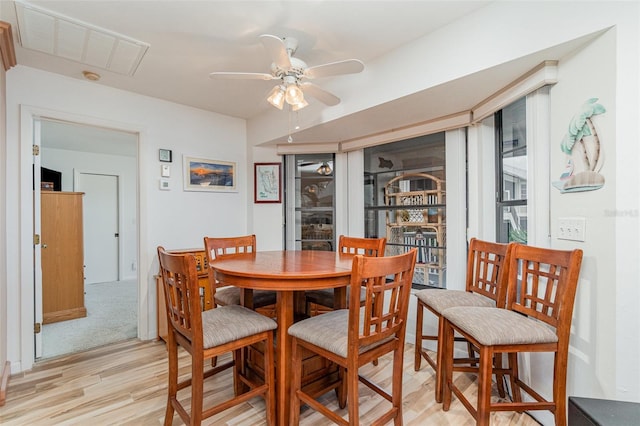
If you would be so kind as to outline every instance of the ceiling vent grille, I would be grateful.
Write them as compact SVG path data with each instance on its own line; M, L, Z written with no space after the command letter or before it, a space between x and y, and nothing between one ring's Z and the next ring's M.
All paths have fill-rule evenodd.
M22 47L38 51L121 74L133 76L150 45L123 35L22 2L15 2L19 37Z

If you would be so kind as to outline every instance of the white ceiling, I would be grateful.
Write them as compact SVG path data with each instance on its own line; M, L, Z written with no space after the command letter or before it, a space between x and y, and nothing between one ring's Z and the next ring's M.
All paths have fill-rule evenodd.
M273 81L212 80L208 76L211 71L268 72L271 61L259 39L260 34L298 38L299 46L296 55L310 66L354 58L367 63L491 3L486 1L336 1L316 0L294 1L114 1L88 0L62 1L32 1L28 3L67 17L150 45L133 76L107 70L22 47L19 42L14 2L3 0L0 4L0 18L13 24L17 63L83 80L82 70L98 72L102 78L96 83L240 118L252 119L274 109L266 101L266 95L274 85ZM340 141L420 122L468 109L500 88L505 82L518 77L544 60L565 54L576 46L566 46L553 52L543 52L453 82L296 133L296 142ZM330 79L349 78L339 76L313 81L320 86ZM465 93L465 96L450 96L451 93Z
M207 77L213 71L268 72L271 61L259 40L261 34L296 37L300 43L296 55L310 66L351 58L360 59L366 63L406 43L424 35L488 3L480 1L181 1L102 1L90 0L60 1L28 1L28 3L80 21L136 39L150 45L135 74L131 77L16 46L17 63L81 79L85 68L103 75L98 83L236 117L250 118L271 107L263 98L275 84L267 81L219 81ZM16 27L14 2L3 1L2 16Z

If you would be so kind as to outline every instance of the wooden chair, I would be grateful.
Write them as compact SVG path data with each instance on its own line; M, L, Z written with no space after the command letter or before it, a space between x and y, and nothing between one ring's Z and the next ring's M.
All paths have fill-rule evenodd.
M352 254L361 254L365 256L374 256L372 257L384 256L386 243L386 238L362 238L340 235L339 240L338 252ZM306 312L309 317L312 313L311 306L313 304L326 310L334 310L334 293L332 289L324 289L322 290L310 290L305 292ZM361 302L364 303L364 293L361 294Z
M167 344L169 365L167 406L164 425L172 425L175 410L186 425L199 425L202 420L257 396L264 397L266 404L267 424L275 424L275 383L273 333L277 326L273 320L241 306L226 306L205 311L201 309L195 257L191 254L168 254L162 246L157 248L163 281L166 304L166 313L169 326ZM203 409L203 380L231 367L234 367L234 385L236 396L211 408ZM244 375L240 353L243 348L259 342L264 342L265 352L264 361L265 383L259 383ZM191 355L191 377L178 383L178 344ZM204 372L204 361L229 351L233 352L233 360ZM178 399L177 391L191 386L190 413ZM250 389L246 393L239 394L239 381Z
M507 304L505 309L495 308L457 307L447 309L442 314L444 320L443 357L445 377L445 386L443 398L443 410L448 411L453 392L477 421L477 425L489 425L490 411L550 410L555 416L555 425L566 426L566 383L568 350L573 307L582 258L582 250L565 251L518 245L514 247L508 268ZM475 346L479 351L478 395L475 409L453 382L453 332L458 332ZM518 377L518 361L517 356L519 352L552 352L554 357L552 401L548 401ZM508 353L509 367L505 372L510 376L513 402L491 402L491 381L494 355ZM521 394L522 389L532 398L534 402L523 402Z
M358 385L360 381L391 403L392 407L378 418L374 424L385 424L393 419L396 425L402 424L402 389L403 355L408 305L417 251L413 249L402 255L383 257L367 257L360 255L354 256L350 285L349 309L336 310L295 323L288 330L293 342L292 358L294 375L291 386L291 405L290 424L298 425L300 406L305 403L340 425L359 424L359 398ZM318 354L337 364L342 382L321 390L313 389L307 393L301 389L302 360L305 350ZM359 367L389 352L394 352L391 394L358 374ZM340 408L348 405L348 422L314 399L332 389L336 389ZM365 288L366 303L361 307L359 294L361 287Z
M459 290L425 289L417 292L417 311L414 370L420 370L422 357L436 372L435 398L437 402L442 402L443 383L442 378L442 333L443 327L442 312L446 309L457 306L497 307L502 309L506 303L506 295L507 287L506 282L508 266L511 251L514 243L510 245L484 241L472 238L469 245L469 252L467 262L466 287L465 291ZM425 309L436 315L438 322L438 332L437 336L423 334L423 319ZM459 371L475 371L475 357L473 349L469 348L469 358L456 358L456 366ZM423 346L423 340L436 341L436 359L432 358ZM498 380L500 394L504 397L504 388L502 384L502 380ZM456 337L455 341L466 341L460 337Z
M246 235L248 236L218 238L210 237L204 237L204 245L207 258L210 265L217 260L232 256L256 252L256 239L255 235ZM209 281L212 288L215 304L221 306L240 305L241 297L241 289L237 287L216 282L214 268L209 267ZM256 290L252 292L252 300L245 302L245 306L257 309L276 304L276 292L265 290Z

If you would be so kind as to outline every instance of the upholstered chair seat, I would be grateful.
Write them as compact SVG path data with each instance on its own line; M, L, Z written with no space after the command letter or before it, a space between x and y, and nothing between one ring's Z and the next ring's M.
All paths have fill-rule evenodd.
M231 286L226 286L217 288L214 297L216 304L225 306L232 305L240 305L241 297L241 290L239 287ZM276 302L276 292L265 290L253 290L253 299L254 307L262 307L275 304Z

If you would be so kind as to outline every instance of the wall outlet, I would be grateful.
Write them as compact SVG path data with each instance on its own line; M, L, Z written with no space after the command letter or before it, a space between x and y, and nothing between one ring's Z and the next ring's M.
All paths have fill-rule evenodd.
M558 219L558 239L562 239L567 240L585 242L586 218L582 217L564 217Z

